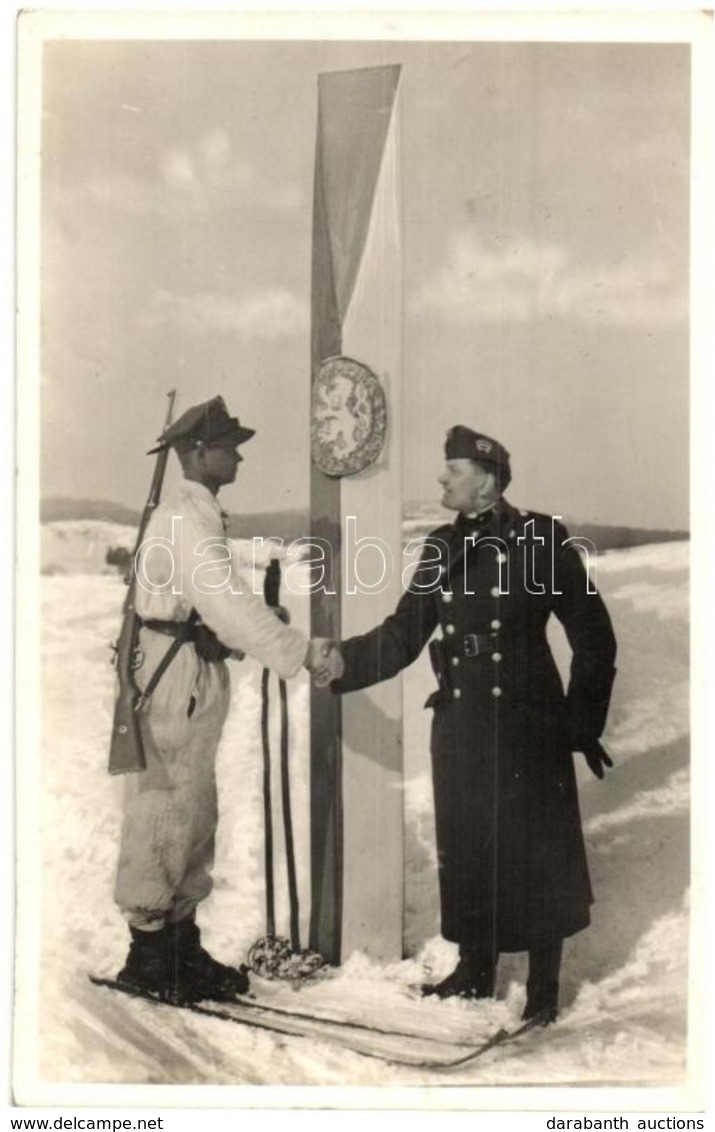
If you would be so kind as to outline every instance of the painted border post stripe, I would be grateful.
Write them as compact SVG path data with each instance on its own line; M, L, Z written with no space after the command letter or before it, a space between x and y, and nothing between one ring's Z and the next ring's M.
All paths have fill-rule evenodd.
M381 379L388 401L388 438L378 462L360 474L337 480L311 468L311 534L328 546L334 568L332 592L317 592L311 596L311 633L316 636L345 637L377 623L394 607L400 583L401 458L400 437L401 270L399 241L398 142L397 92L401 68L397 65L326 74L319 76L313 229L311 370L314 377L323 359L343 353L367 364ZM310 945L335 964L357 947L380 959L401 955L403 868L402 834L401 683L397 681L340 699L327 690L311 689L311 869L312 897ZM380 594L346 594L345 527L348 514L366 527L362 534L381 539L394 555L391 581ZM364 554L365 569L374 571L373 557Z

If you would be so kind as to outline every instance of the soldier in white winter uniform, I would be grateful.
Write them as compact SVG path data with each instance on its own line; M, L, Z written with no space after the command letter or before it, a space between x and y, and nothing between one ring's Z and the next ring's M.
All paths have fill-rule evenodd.
M314 649L303 633L287 625L239 580L226 536L226 517L216 498L220 486L234 481L241 458L237 448L255 434L229 415L221 397L189 410L161 436L159 445L173 447L182 465L184 481L155 509L137 558L136 610L141 619L140 646L144 658L136 679L143 690L175 638L186 637L159 681L140 717L148 769L127 777L115 898L130 927L133 942L118 981L178 1002L210 997L230 998L248 988L247 971L219 964L201 945L195 918L196 905L210 893L217 814L215 767L216 753L230 701L230 681L225 659L232 654L248 654L286 680L312 664Z

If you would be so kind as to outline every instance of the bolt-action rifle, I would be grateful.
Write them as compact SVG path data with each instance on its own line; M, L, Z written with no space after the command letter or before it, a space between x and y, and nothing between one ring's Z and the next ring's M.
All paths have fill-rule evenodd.
M160 499L169 451L168 447L164 447L158 452L149 494L139 526L135 547L126 581L128 588L123 607L120 633L115 646L118 690L113 719L108 768L110 774L121 774L146 770L146 762L138 713L143 701L135 676L135 670L140 662L139 639L140 619L135 610L137 556L150 518ZM168 393L169 402L164 431L171 425L176 390Z

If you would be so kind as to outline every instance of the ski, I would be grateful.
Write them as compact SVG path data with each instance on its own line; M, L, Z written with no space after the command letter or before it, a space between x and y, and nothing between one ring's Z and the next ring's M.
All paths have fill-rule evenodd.
M524 1022L514 1030L500 1029L464 1057L455 1059L447 1068L456 1068L473 1061L495 1048L514 1042L532 1030L539 1028L543 1029L549 1022L545 1016L545 1011L540 1013Z
M469 1045L465 1042L450 1042L403 1031L388 1030L365 1023L334 1019L267 1005L244 997L228 1003L201 1002L173 1004L149 993L121 984L110 978L90 975L90 980L95 986L102 987L161 1006L168 1006L202 1016L284 1035L331 1042L364 1056L401 1067L431 1070L451 1070L467 1065L493 1049L517 1039L541 1023L539 1015L514 1030L500 1029L477 1045Z

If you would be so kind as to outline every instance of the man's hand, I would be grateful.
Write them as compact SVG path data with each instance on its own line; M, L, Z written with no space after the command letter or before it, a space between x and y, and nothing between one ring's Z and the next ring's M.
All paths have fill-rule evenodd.
M605 767L612 768L614 764L607 752L597 740L590 740L585 742L575 745L575 749L583 753L590 769L597 778L604 779Z
M311 672L315 686L320 687L325 687L343 675L344 669L344 662L335 641L328 638L316 638L310 641L305 665Z
M320 670L314 674L313 681L317 687L324 687L343 676L345 665L337 643L330 640L324 640L321 645L322 654L324 663Z

